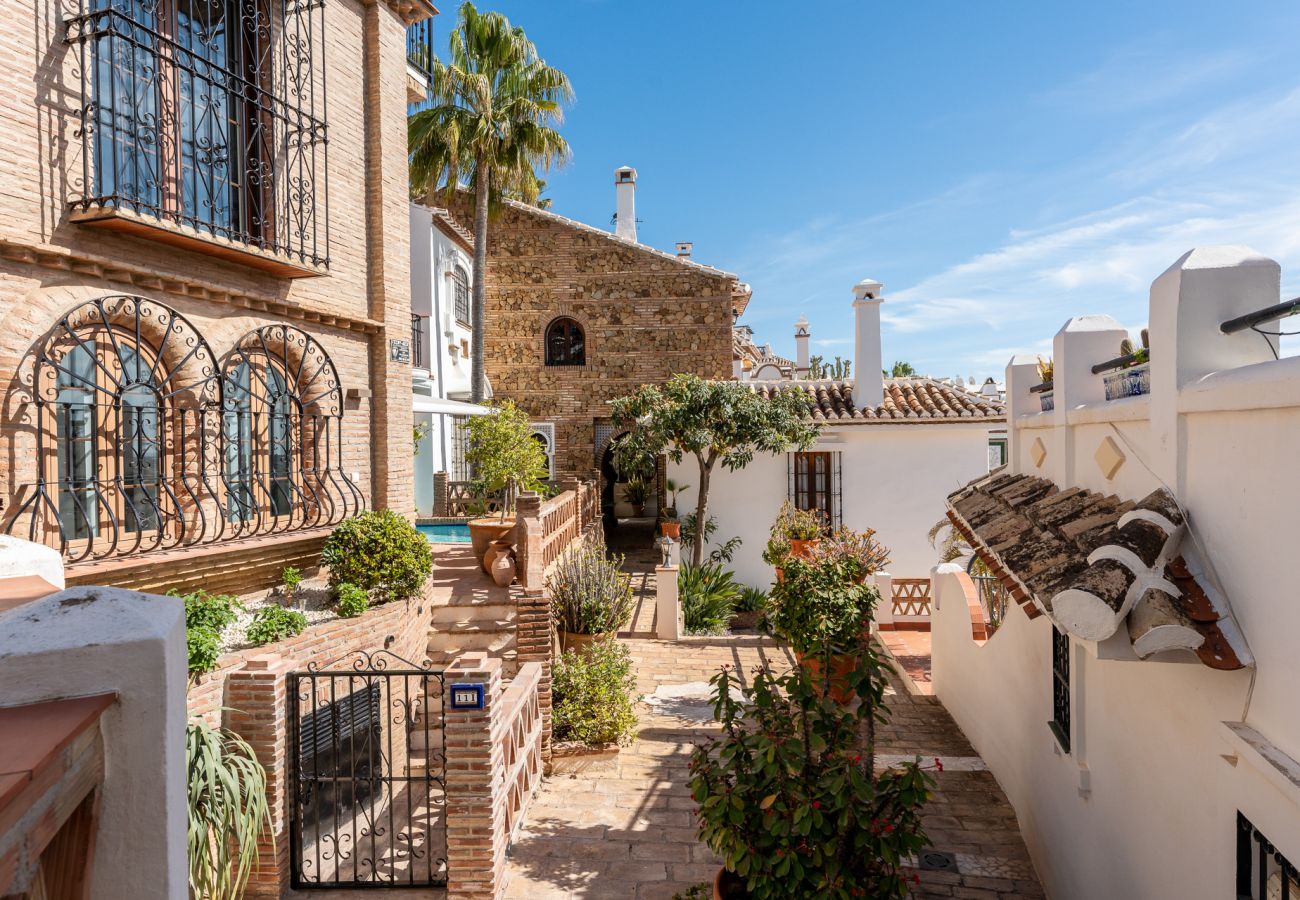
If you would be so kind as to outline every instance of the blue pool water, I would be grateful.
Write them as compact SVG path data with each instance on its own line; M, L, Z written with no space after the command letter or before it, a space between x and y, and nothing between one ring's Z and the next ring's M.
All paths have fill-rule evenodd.
M417 525L417 529L432 543L469 543L471 539L468 524L425 524Z

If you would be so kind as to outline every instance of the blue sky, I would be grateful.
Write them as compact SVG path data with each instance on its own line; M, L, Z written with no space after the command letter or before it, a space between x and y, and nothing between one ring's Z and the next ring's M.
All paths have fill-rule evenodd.
M578 96L562 128L575 153L570 165L547 176L556 211L607 228L614 205L612 173L619 164L637 167L640 239L667 250L678 240L694 240L696 259L737 273L755 289L744 323L786 355L793 355L793 321L804 313L812 324L815 354L852 356L851 285L867 275L886 284L884 354L932 375L998 375L1013 352L1047 352L1052 335L1071 314L1108 313L1135 331L1145 323L1149 282L1188 248L1209 243L1245 243L1282 262L1284 297L1300 294L1300 67L1294 60L1300 5L1293 2L922 2L635 2L631 0L498 0L494 7L525 28L547 60L568 72ZM436 25L440 50L457 9L448 1ZM1283 350L1300 351L1296 337Z

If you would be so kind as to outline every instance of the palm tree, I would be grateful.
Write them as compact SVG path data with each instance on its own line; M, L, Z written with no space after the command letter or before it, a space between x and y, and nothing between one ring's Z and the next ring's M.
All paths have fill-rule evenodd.
M485 398L484 342L485 322L485 280L489 210L498 207L504 195L535 203L540 187L537 168L567 161L570 148L555 128L563 119L562 105L573 98L568 77L543 61L521 28L514 27L499 12L479 12L469 0L460 7L457 25L449 35L449 61L433 59L430 81L431 107L412 115L408 123L408 147L412 192L429 194L441 189L451 195L464 183L475 197L472 314L472 400L477 403Z

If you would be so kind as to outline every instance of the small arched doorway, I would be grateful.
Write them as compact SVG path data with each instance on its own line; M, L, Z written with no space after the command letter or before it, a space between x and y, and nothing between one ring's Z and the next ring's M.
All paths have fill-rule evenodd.
M656 472L644 473L641 478L631 477L619 471L615 461L615 450L618 441L626 432L610 437L601 455L600 465L602 509L607 544L614 549L642 549L653 544L657 517L658 477Z

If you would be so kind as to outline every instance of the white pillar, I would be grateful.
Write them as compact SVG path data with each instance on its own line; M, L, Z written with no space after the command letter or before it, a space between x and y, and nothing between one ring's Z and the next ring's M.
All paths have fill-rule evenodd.
M877 407L883 400L883 388L880 307L884 284L870 279L865 279L854 286L855 341L853 402L856 409L867 409Z
M881 596L876 609L875 620L877 626L894 624L894 618L892 604L892 575L885 572L876 572L873 577L874 583Z
M795 326L796 360L796 374L801 375L806 375L809 369L810 361L810 328L805 316L801 315Z
M681 612L678 593L678 566L674 564L669 566L656 566L656 635L659 640L677 641L682 634Z
M1022 460L1022 454L1026 452L1022 446L1023 433L1018 426L1018 417L1033 413L1041 413L1041 403L1037 394L1031 393L1029 389L1039 383L1037 357L1032 355L1016 355L1009 362L1005 370L1005 382L1008 446L1008 457L1007 470L1009 474L1021 474L1032 470Z
M1076 467L1073 430L1068 424L1068 411L1086 405L1099 405L1105 402L1103 375L1091 373L1092 366L1119 356L1122 342L1129 337L1128 332L1114 319L1107 315L1090 315L1070 318L1053 338L1054 394L1053 428L1050 433L1047 463L1042 474L1050 475L1061 485L1080 484ZM1091 446L1085 452L1084 464L1091 465ZM1044 431L1044 440L1048 440L1048 433Z

